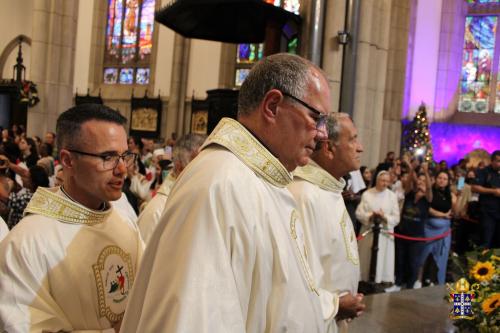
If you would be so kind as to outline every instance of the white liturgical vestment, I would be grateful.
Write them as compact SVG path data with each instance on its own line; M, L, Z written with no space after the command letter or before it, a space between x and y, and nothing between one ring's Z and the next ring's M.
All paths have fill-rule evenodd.
M149 241L160 220L160 218L164 210L168 196L175 182L176 178L172 174L172 172L170 172L165 180L160 187L156 194L147 204L145 208L139 217L138 222L139 229L143 240L146 245Z
M386 225L380 225L386 231L393 232L395 226L400 222L400 214L397 195L388 188L380 192L375 188L370 188L362 194L361 201L356 210L356 217L362 224L360 232L361 234L368 230L372 227L371 217L374 211L382 210L387 221ZM394 237L382 232L379 233L376 272L375 283L385 282L394 282L395 270L395 248ZM361 278L364 282L369 280L370 263L373 240L373 233L368 233L365 238L359 240L359 248L361 267Z
M167 205L155 232L149 242L138 274L122 326L122 333L151 332L213 333L324 332L325 328L319 297L305 255L302 231L294 199L286 187L292 180L292 176L276 158L247 130L235 120L223 118L205 143L200 154L187 167L179 177L167 201Z
M0 242L6 237L9 231L8 227L4 220L0 216Z
M342 196L342 191L345 185L344 179L338 180L310 159L309 164L294 171L294 181L288 187L296 200L303 219L305 232L310 251L309 257L313 274L320 287L332 292L335 296L335 306L334 316L338 311L339 297L348 292L356 296L360 272L356 235ZM338 329L333 321L328 331L334 332ZM345 320L337 323L341 327L346 326Z
M59 188L47 189L39 187L25 210L26 215L0 244L0 330L11 333L22 332L114 332L113 325L122 319L142 251L143 244L136 227L126 221L112 208L101 211L91 210L69 199Z

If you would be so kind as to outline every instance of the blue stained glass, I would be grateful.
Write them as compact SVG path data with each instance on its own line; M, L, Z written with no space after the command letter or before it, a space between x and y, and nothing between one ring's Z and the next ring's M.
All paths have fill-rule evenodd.
M149 83L149 79L150 69L148 68L139 68L137 69L136 78L136 83L144 85Z
M487 100L490 95L490 82L492 70L497 22L497 16L467 16L465 24L464 42L462 64L459 105L459 111L470 112L487 112Z
M492 3L496 3L500 2L500 0L468 0L466 1L470 4L476 4L480 3L478 4Z
M250 69L238 69L236 70L235 85L237 86L241 86L248 75L250 71Z
M465 39L464 48L479 48L494 49L497 20L497 16L467 16L466 18Z
M132 68L121 68L120 72L119 81L120 84L133 84L134 78L134 69Z
M248 61L250 57L250 44L239 44L238 50L237 61L240 62L248 62Z
M117 83L118 75L118 69L116 68L105 68L104 71L104 83L107 84L115 84Z

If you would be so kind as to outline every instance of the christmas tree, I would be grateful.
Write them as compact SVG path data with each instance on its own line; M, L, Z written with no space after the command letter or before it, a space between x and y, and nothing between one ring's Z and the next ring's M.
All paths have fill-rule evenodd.
M412 122L408 124L403 132L403 153L408 153L414 157L422 157L423 160L427 162L432 162L433 158L432 146L431 145L430 135L426 112L426 107L424 103L422 103L419 108Z

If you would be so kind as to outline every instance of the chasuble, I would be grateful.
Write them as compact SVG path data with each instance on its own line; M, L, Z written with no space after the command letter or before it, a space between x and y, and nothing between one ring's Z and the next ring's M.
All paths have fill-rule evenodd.
M0 244L0 329L10 333L21 332L52 332L67 331L114 332L113 324L121 320L134 280L143 247L137 228L125 220L112 207L101 211L91 210L71 200L59 188L49 189L39 187L26 209L24 218Z
M299 217L294 200L287 188L293 177L284 167L258 140L237 121L224 118L210 135L197 158L191 162L179 177L171 192L159 224L148 244L134 287L122 327L122 332L211 332L226 333L245 332L252 333L275 332L325 332L319 296L307 261Z

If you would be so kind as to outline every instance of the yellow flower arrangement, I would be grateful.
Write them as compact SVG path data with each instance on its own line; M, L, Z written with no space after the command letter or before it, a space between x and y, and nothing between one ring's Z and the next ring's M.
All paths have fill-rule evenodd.
M493 276L495 272L495 269L492 263L493 262L488 261L484 262L479 261L474 265L470 271L470 275L475 279L480 282L485 281L490 281Z
M458 319L454 320L454 324L459 327L460 331L487 333L496 333L500 332L500 249L491 249L486 251L478 250L466 253L465 257L452 256L455 268L454 274L458 279L465 276L471 287L470 291L473 295L471 307L472 313L471 315L472 319Z
M500 307L500 293L495 293L488 298L483 301L482 304L482 309L484 313L489 314L495 310L496 309Z

